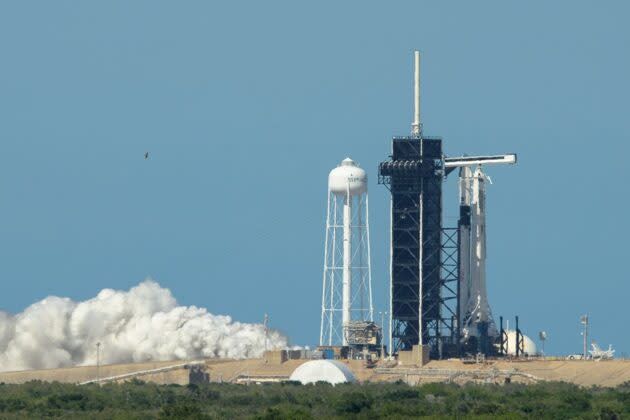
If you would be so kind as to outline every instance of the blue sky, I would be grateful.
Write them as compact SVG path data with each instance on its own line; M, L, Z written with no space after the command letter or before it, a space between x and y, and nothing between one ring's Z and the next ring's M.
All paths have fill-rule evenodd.
M412 50L423 52L423 117L425 134L443 136L446 155L517 152L519 165L487 169L494 182L488 193L488 295L495 317L520 315L522 328L533 337L540 329L548 330L547 352L564 353L581 351L579 314L589 311L594 339L630 353L626 305L630 291L626 262L629 258L627 160L630 150L629 102L630 94L630 7L627 2L547 1L517 2L308 2L21 1L0 4L0 278L3 285L0 307L13 313L50 294L86 299L105 287L126 289L149 276L171 289L181 304L202 306L242 321L261 321L267 311L273 326L287 333L295 344L316 344L319 331L327 172L348 155L360 163L369 175L374 290L378 310L387 305L388 191L377 183L377 164L389 154L391 136L410 132ZM455 225L457 196L454 177L445 184L446 225Z

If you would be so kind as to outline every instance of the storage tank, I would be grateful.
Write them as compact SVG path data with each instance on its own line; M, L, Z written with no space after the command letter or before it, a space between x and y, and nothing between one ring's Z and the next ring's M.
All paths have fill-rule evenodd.
M340 165L333 169L329 174L329 191L335 194L345 195L349 193L351 195L358 195L367 191L367 172L361 168L351 159L348 157L342 161Z
M537 354L537 349L536 345L532 339L527 336L523 335L523 354L532 356ZM507 355L516 356L516 330L506 330L508 341Z

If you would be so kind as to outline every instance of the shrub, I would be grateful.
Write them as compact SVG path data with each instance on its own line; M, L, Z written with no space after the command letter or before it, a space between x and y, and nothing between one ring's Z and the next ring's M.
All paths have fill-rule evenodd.
M355 414L360 412L365 409L369 409L372 405L372 401L368 396L363 393L359 392L351 392L342 394L336 405L337 411L341 414Z
M164 419L202 419L206 416L203 415L200 407L189 402L180 403L170 404L163 407L162 408L159 414L159 418Z

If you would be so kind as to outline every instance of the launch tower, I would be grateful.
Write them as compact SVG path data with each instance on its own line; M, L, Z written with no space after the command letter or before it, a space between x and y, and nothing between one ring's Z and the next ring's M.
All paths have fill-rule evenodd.
M462 305L460 301L460 288L469 286L470 278L463 279L460 272L462 259L470 260L470 253L462 257L460 248L461 228L442 228L442 186L444 178L455 169L495 163L516 163L516 155L445 158L442 148L442 138L423 136L420 112L420 54L416 50L414 58L414 113L411 136L393 138L391 158L379 164L379 183L386 185L391 193L390 306L389 346L392 354L411 349L416 344L429 346L431 358L438 358L461 355L462 349ZM472 272L485 274L485 267L477 264ZM485 264L485 258L479 258L481 264ZM469 249L475 245L468 240Z

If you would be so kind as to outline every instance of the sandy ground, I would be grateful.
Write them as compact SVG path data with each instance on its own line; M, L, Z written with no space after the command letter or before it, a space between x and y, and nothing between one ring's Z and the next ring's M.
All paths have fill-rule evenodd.
M423 381L442 380L426 374L426 370L457 371L463 370L512 371L523 372L544 380L572 382L584 386L615 386L630 380L630 361L624 360L600 361L602 362L557 360L510 361L504 360L491 361L485 364L464 364L458 360L432 361L421 369L411 366L408 370ZM304 360L290 360L282 364L266 363L259 358L249 360L207 360L206 367L211 381L234 381L238 378L251 378L262 377L271 378L288 377ZM0 373L0 382L11 383L21 383L32 380L54 381L76 383L96 378L96 366ZM159 368L182 363L182 361L109 365L100 367L100 377L107 377L145 370ZM345 361L360 381L393 381L399 379L404 380L407 375L398 370L396 374L387 374L379 373L374 369L365 368L362 361ZM140 376L139 379L159 383L175 383L184 384L188 383L188 371L182 367L171 371Z
M54 369L34 370L10 372L0 372L0 382L11 383L22 383L34 380L38 380L51 382L55 381L67 383L77 383L92 380L100 376L101 378L125 374L127 373L160 368L171 365L183 363L181 361L167 361L163 362L138 363L128 364L104 365L99 367L98 374L96 366L75 367ZM173 383L188 384L188 371L182 368L175 371L159 373L152 375L151 381L161 383Z
M423 367L423 369L468 370L485 370L516 371L532 375L542 380L571 382L583 386L615 386L630 380L630 360L614 360L597 362L593 361L565 360L538 360L518 361L500 360L490 361L485 364L464 364L458 360L447 360L445 361L432 361Z

